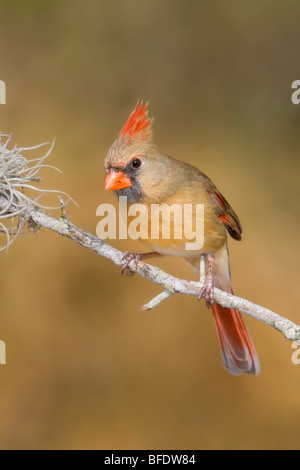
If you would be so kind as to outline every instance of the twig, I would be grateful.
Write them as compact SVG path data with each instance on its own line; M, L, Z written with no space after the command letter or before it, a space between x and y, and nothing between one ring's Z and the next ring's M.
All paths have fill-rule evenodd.
M163 292L158 295L149 302L142 307L142 310L148 311L156 307L162 302L168 298L172 295L173 295L173 292L172 292L165 290Z

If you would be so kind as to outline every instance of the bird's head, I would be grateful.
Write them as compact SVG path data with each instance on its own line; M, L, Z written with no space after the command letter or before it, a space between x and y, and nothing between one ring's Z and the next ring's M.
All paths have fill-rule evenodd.
M158 185L166 173L166 166L162 164L162 160L158 151L153 141L152 130L152 119L148 117L148 103L138 102L118 136L116 140L111 147L105 160L105 167L107 175L105 181L105 189L110 190L115 190L119 196L127 196L129 202L132 203L140 202L153 192L153 188Z

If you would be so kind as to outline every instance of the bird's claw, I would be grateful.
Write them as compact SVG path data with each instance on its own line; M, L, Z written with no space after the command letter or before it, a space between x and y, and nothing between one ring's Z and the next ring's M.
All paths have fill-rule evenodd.
M135 272L138 268L138 265L142 258L142 255L137 253L127 252L123 255L122 262L122 269L121 274L123 274L125 270L127 272L125 273L129 276L133 276ZM135 262L135 271L132 270L132 267L129 268L129 264L133 261Z
M212 274L208 274L206 277L204 284L201 289L197 300L201 300L201 298L205 298L207 308L211 308L215 301L214 298L214 279Z

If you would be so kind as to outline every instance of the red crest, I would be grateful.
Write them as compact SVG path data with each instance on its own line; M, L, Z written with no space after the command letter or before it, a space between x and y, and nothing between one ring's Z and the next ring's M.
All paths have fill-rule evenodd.
M139 136L142 138L147 139L149 135L150 128L153 120L148 117L148 113L147 109L148 107L148 103L144 104L143 105L143 101L138 101L134 109L130 115L125 125L121 131L120 136L122 137L126 136L131 137Z

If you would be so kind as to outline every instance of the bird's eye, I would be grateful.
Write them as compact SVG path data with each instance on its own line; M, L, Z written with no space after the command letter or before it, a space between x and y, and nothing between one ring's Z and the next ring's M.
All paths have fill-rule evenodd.
M132 160L131 165L133 169L138 169L141 165L142 162L141 161L139 158L134 158L136 159Z

